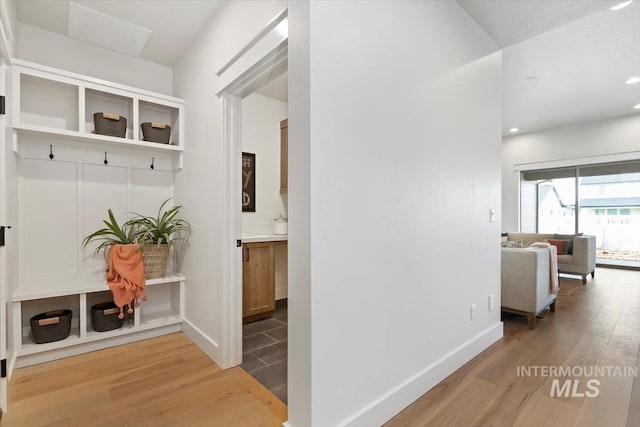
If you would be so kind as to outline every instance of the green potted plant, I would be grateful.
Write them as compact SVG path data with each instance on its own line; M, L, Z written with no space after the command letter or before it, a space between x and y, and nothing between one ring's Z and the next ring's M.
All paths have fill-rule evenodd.
M129 222L125 222L122 226L119 225L111 209L108 209L108 220L102 220L106 227L98 230L84 238L82 244L83 248L87 247L91 242L95 241L99 243L94 252L96 255L102 252L106 257L106 254L113 244L127 245L136 243L135 238L135 230Z
M190 224L185 220L177 217L182 205L177 205L165 210L165 207L171 198L162 203L156 217L152 217L134 213L134 217L127 221L126 226L133 230L133 240L141 246L146 279L150 279L164 276L171 247L174 247L174 253L177 257L187 242L192 230Z

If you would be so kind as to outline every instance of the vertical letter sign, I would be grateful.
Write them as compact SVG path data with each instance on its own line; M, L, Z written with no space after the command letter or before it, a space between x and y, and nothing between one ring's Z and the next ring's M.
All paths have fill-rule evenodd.
M242 152L242 212L255 212L255 154Z

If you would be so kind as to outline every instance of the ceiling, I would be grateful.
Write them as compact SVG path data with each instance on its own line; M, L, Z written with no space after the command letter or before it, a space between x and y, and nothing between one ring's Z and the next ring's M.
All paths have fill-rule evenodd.
M534 0L526 1L504 0L457 0L462 8L503 48L503 133L507 135L510 127L518 127L521 133L577 122L637 113L633 106L640 103L640 85L626 85L624 81L640 72L640 0L621 10L609 10L618 0ZM210 0L157 0L100 1L76 0L76 4L151 31L149 38L140 55L144 59L172 67L192 40L223 2ZM21 0L17 3L19 21L67 36L69 0ZM260 89L258 93L286 101L286 76L281 76Z
M288 102L288 74L289 73L285 72L260 88L255 92L261 95L279 100L283 102Z
M458 2L487 33L503 48L503 135L510 135L509 128L516 127L521 133L573 123L630 114L639 113L633 106L640 103L640 85L626 85L626 80L633 76L640 76L640 1L637 0L627 7L616 11L608 9L622 1L586 1L578 0L564 1L458 0Z
M119 1L99 0L74 0L73 3L151 31L149 38L140 55L142 59L172 67L177 61L186 47L210 19L212 15L223 2L211 0L164 0L160 1L136 0ZM21 22L67 36L69 0L16 0L18 17ZM87 32L93 32L96 28L89 28Z

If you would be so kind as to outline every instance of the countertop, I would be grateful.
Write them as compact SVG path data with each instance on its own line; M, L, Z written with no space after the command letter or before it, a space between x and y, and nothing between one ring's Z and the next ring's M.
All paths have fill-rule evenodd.
M263 233L265 234L251 233L247 233L242 235L242 242L245 243L272 242L270 241L288 241L288 235L279 235L271 234Z

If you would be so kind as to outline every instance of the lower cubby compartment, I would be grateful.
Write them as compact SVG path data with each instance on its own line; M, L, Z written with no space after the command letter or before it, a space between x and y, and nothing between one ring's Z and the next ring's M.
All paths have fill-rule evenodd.
M171 283L165 283L146 288L147 297L147 301L142 301L138 308L140 319L140 326L144 326L156 324L167 324L181 321L180 299L180 282L173 282Z
M100 334L120 329L127 329L134 325L134 313L128 314L126 307L123 311L125 315L121 326L112 328L107 330L100 330L108 326L110 322L115 321L114 316L117 319L119 312L118 308L114 314L107 315L111 319L105 320L103 318L103 323L96 327L94 324L94 315L92 312L92 307L100 304L113 302L113 298L110 291L90 293L86 295L86 303L87 333L95 332Z
M38 351L70 345L75 341L80 340L80 299L79 295L70 295L68 296L55 297L36 300L21 301L22 352ZM65 309L72 310L71 325L71 330L69 336L63 340L40 344L36 344L33 338L30 323L32 317L41 313L56 311Z
M12 340L14 344L15 353L11 356L16 367L22 367L93 351L179 331L183 328L185 276L176 273L147 281L147 301L140 301L140 306L134 308L134 312L125 317L122 327L98 332L91 317L91 306L113 300L111 292L102 285L70 288L68 295L57 295L44 289L22 289L13 295L13 317L15 328ZM73 310L70 336L63 340L40 344L35 343L30 334L30 317L41 313L64 309Z

